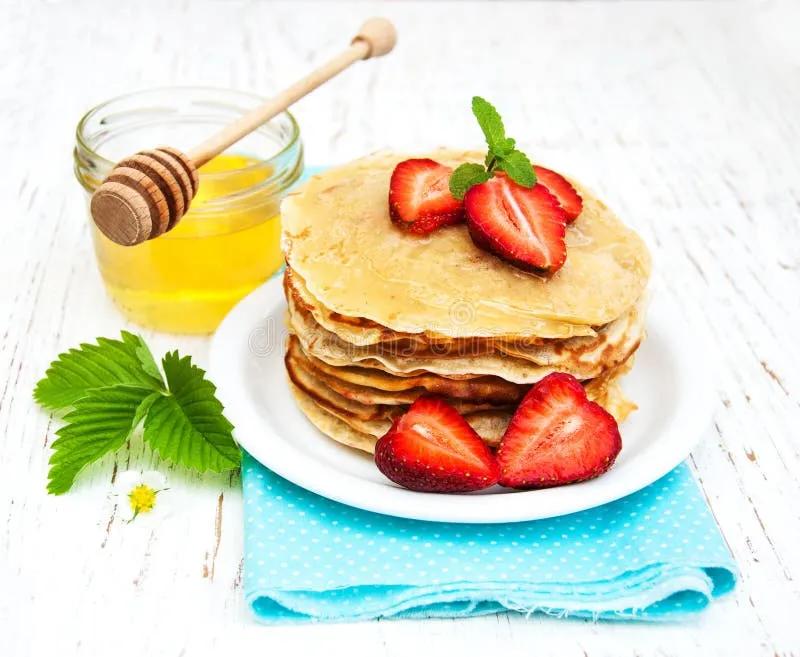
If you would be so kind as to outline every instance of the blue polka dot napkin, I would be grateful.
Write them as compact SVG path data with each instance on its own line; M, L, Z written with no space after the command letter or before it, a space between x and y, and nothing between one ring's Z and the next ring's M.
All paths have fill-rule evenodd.
M496 525L467 525L406 520L359 510L324 498L289 483L244 454L243 469L245 536L244 585L246 600L260 622L272 624L323 621L352 621L380 618L464 617L507 611L615 619L670 620L689 615L706 607L712 599L733 589L736 577L733 559L688 467L684 464L645 489L605 506L553 519Z

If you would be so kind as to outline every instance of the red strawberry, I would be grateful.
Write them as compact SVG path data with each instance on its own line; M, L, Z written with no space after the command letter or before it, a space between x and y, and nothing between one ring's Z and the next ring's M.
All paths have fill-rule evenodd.
M475 244L522 269L551 275L562 266L566 258L565 232L566 215L555 197L541 184L529 189L517 184L504 175L496 175L488 181L474 186L466 193L464 201L470 233Z
M567 215L568 223L572 223L578 216L582 209L583 203L582 198L575 189L561 174L535 164L533 167L537 177L538 182L544 186L557 198L560 205Z
M400 227L417 234L427 234L443 226L459 223L464 220L464 211L462 202L453 197L449 190L449 179L453 169L429 159L410 159L399 163L395 168L391 177L389 193L389 209L392 220Z
M573 376L563 373L552 373L532 387L523 399L512 418L502 439L497 456L501 468L500 485L516 488L543 488L569 484L593 478L607 471L613 464L622 447L618 426L613 417L599 405L588 400L581 384Z
M390 430L378 440L375 450L375 461L379 470L390 479L404 487L416 491L453 493L479 490L497 483L499 472L497 463L491 451L476 432L454 408L439 398L423 396L417 399L405 414L395 420Z

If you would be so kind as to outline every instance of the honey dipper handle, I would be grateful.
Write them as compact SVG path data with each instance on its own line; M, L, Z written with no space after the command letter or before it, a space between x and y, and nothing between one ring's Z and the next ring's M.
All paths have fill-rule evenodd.
M391 22L382 18L371 18L362 25L358 33L353 39L349 47L284 90L207 139L188 153L189 158L199 167L315 89L357 61L386 54L392 50L396 42L396 30Z

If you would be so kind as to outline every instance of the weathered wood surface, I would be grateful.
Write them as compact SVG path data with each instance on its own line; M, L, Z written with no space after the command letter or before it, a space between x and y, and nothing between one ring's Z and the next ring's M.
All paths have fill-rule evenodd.
M3 213L0 229L0 627L4 655L152 655L344 653L351 655L478 653L541 655L787 655L800 653L800 518L799 304L800 284L800 14L796 4L703 2L350 4L25 2L0 6L0 197ZM241 586L241 499L238 480L169 473L172 514L159 524L123 523L110 492L115 471L152 464L139 445L87 472L73 493L54 499L43 492L54 423L31 403L31 388L56 352L94 336L113 334L125 325L105 296L93 260L82 193L71 174L74 123L89 105L132 89L167 84L205 84L268 92L283 85L341 46L341 37L375 12L393 17L401 30L398 50L386 59L361 65L296 106L310 163L333 163L384 147L417 151L440 144L472 146L481 142L467 108L470 95L479 92L499 104L512 131L536 159L571 172L594 188L647 238L658 266L657 293L676 297L692 320L709 332L719 353L713 428L691 456L693 465L743 574L738 590L692 622L675 625L603 624L501 615L463 621L381 622L338 626L263 628L252 623L243 604ZM147 334L158 354L175 346L206 361L207 340Z

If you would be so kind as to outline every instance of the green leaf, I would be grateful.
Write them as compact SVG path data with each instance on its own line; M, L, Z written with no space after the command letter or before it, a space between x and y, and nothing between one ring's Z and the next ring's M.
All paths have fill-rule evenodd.
M239 467L241 454L232 436L233 425L223 416L223 406L215 396L215 386L204 377L205 372L191 363L190 357L180 358L176 351L165 355L162 363L170 393L154 399L144 422L144 438L162 458L201 472L210 470L219 472Z
M476 163L465 163L456 168L451 175L449 182L449 188L452 195L459 200L463 199L465 194L473 186L485 182L491 177L483 165Z
M510 153L515 150L515 146L516 142L514 138L506 138L498 147L496 151L496 155L500 157L506 157Z
M136 410L135 416L133 422L134 427L138 426L147 416L154 402L164 395L160 392L152 392L144 398Z
M534 186L536 182L536 176L530 161L524 153L518 150L514 150L506 156L500 159L497 164L497 168L504 171L512 180L523 187L530 188Z
M163 389L164 385L149 351L140 336L123 331L121 340L98 338L96 344L83 344L77 349L73 349L61 354L51 365L43 379L39 381L34 391L34 400L47 409L59 409L73 406L77 400L87 395L92 390L117 385L127 385L158 390ZM148 356L152 367L147 362Z
M130 336L138 340L139 346L135 348L135 353L145 373L146 373L158 381L162 390L164 387L163 379L151 351L141 336L131 334L123 331L123 336Z
M505 130L502 119L494 106L484 99L478 96L472 97L472 110L484 134L489 150L494 153L501 156L507 151L508 145L505 135Z
M58 495L69 490L81 469L110 452L115 451L121 447L141 420L140 410L144 401L153 395L149 388L126 386L115 386L106 388L96 388L87 392L85 396L72 402L74 407L63 419L68 423L57 431L58 438L51 444L54 451L50 459L48 492Z
M180 358L176 352L167 354L162 362L169 390L150 351L141 336L122 331L121 340L98 338L95 344L84 344L59 356L36 387L34 397L43 406L53 409L72 407L53 445L48 491L60 495L68 490L83 467L122 446L136 427L144 422L144 439L164 458L200 471L210 470L221 471L238 467L242 455L232 437L232 426L222 413L223 407L215 396L215 386L205 379L203 370L192 365L190 357Z

